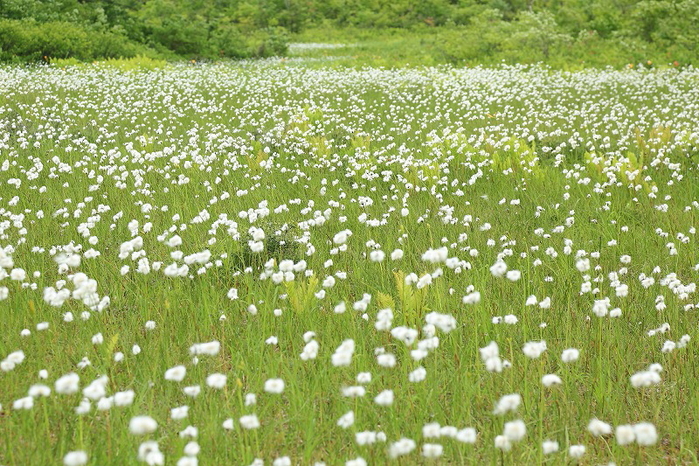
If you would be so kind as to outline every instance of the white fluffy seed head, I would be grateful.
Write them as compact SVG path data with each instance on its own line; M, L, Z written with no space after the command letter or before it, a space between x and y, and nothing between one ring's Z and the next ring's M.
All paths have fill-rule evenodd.
M129 423L129 429L132 434L137 435L143 435L148 434L153 432L157 429L158 425L156 421L152 417L145 415L140 416L136 416L132 418Z

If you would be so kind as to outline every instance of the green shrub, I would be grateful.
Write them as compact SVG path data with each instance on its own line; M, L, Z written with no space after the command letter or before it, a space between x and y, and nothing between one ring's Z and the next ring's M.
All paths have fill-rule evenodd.
M523 12L517 16L517 20L512 25L512 34L503 41L514 57L518 58L523 57L532 62L547 60L564 45L572 42L572 38L568 35L561 32L553 16L548 12L544 11L539 13Z
M144 54L154 55L145 47L131 41L122 35L106 31L94 31L72 23L59 21L40 23L29 20L14 20L0 19L0 60L16 62L48 61L71 58L84 61L102 58L131 57Z
M0 47L2 59L12 61L36 61L53 57L64 58L73 57L82 58L91 56L90 43L86 32L80 28L69 23L59 22L52 22L39 24L32 21L0 20Z
M41 57L56 58L64 58L73 57L83 59L88 59L93 56L92 49L93 45L85 30L70 23L60 22L49 22L36 25L36 51Z
M256 43L254 55L260 57L285 56L288 52L288 44L289 42L288 35L285 29L281 27L271 27L265 29L258 33L256 39L254 39Z
M218 56L229 58L242 59L251 57L253 53L246 39L241 33L237 27L230 25L226 25L217 29L213 34L213 40L215 44L216 51Z
M215 55L215 50L212 49L208 34L208 26L202 22L174 16L165 16L165 17L154 19L148 22L147 35L150 43L159 44L181 56L187 58L210 58Z
M158 55L144 45L134 42L123 35L110 32L93 32L89 35L92 47L92 57L97 58L113 58L145 56L154 58Z
M505 40L509 35L510 23L503 21L501 11L488 9L479 13L473 20L469 27L447 28L440 32L437 40L439 44L438 48L447 61L456 64L474 60L487 60L499 54Z
M22 22L13 20L0 20L0 59L3 61L22 61L27 54L31 53L33 48L32 44L33 40L31 34L22 24ZM34 54L38 60L42 57L38 54Z

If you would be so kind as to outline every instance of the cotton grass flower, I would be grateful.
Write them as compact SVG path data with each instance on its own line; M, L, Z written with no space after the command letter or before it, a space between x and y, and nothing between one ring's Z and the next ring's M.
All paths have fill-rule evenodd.
M642 422L634 425L633 430L635 437L637 443L642 446L649 446L653 445L657 443L658 437L656 429L654 425L650 423L646 422Z
M305 361L316 359L318 354L319 349L319 345L316 340L310 340L305 346L302 353L300 354L300 358Z
M228 418L222 423L222 427L226 430L233 430L234 428L234 422L232 418Z
M462 300L463 304L470 305L476 304L480 302L481 300L481 296L480 292L475 291L473 292L468 294L464 296L463 296Z
M198 466L199 463L197 458L196 457L188 456L184 456L177 460L176 466Z
M28 410L33 408L34 404L34 398L31 396L26 396L28 397L21 398L14 401L12 406L14 410Z
M269 379L265 382L264 389L267 393L274 394L280 394L284 391L285 385L284 380L276 378L278 379Z
M439 437L456 438L459 431L456 427L452 426L442 426L440 427L438 423L434 423L438 428L438 432L433 437L437 438ZM423 437L424 435L424 428L423 426Z
M583 445L571 445L569 448L569 455L570 457L575 459L579 459L584 455L586 451L586 447Z
M389 457L393 459L403 456L407 455L411 452L416 448L416 444L414 440L407 438L401 438L401 439L391 444L389 448Z
M88 463L88 454L84 451L71 451L64 456L63 461L64 466L82 466Z
M345 312L346 312L346 304L344 301L339 303L334 307L334 313L337 314L341 314Z
M129 423L129 429L132 434L137 435L143 435L148 434L153 432L157 429L158 425L156 421L150 416L143 415L141 416L136 416L132 418Z
M544 386L548 388L554 385L558 384L562 384L562 381L560 377L555 374L547 374L543 376L542 377L541 381Z
M23 281L25 280L27 275L25 270L24 270L20 268L16 268L11 270L10 275L9 275L11 280L18 281Z
M457 324L456 320L453 316L446 314L442 314L435 312L429 312L425 317L427 324L431 324L438 328L443 332L447 333L455 329Z
M189 407L185 405L183 406L171 409L170 414L171 419L176 420L180 420L185 418L188 416L189 408Z
M355 420L354 413L353 411L349 411L343 415L338 419L337 424L340 428L346 429L353 425Z
M273 462L272 466L290 466L292 465L291 460L288 456L283 456L285 457L280 457L275 459Z
M428 423L423 426L422 431L423 438L439 438L441 435L441 429L440 424L435 422L436 423Z
M166 371L164 376L165 380L179 382L183 380L186 374L186 367L182 365L178 365L171 368Z
M547 455L554 453L558 451L559 451L559 446L558 442L550 440L545 440L542 444L542 449L544 454Z
M443 455L443 446L439 444L433 444L427 443L423 444L422 451L422 455L426 458L437 458Z
M568 363L573 362L578 360L579 356L579 350L572 348L568 349L567 349L562 352L561 359L564 363Z
M400 340L408 346L412 345L417 339L419 334L417 330L403 326L392 328L390 332L393 338Z
M118 407L123 407L131 405L133 403L135 396L135 392L132 390L128 390L115 393L113 397L114 405Z
M528 342L524 345L523 349L523 353L528 357L532 359L539 358L541 355L547 348L546 342L542 340L538 342Z
M597 437L609 435L612 433L612 429L610 425L600 420L595 418L590 421L587 428L590 433L594 436L599 436Z
M198 429L194 426L189 425L178 434L180 438L197 438L199 433Z
M633 443L636 439L635 431L634 426L630 425L618 425L615 430L615 435L617 443L622 446L627 445Z
M114 400L113 396L109 396L111 397L103 397L98 400L97 401L97 405L96 407L98 411L107 411L111 409L114 405Z
M495 448L496 448L503 451L503 452L507 452L511 450L512 448L512 444L510 440L504 435L497 435L494 440L494 444Z
M416 383L418 383L424 381L426 377L427 373L426 369L424 367L420 366L414 370L409 373L408 378L409 382Z
M522 420L516 420L514 421L506 422L503 430L503 434L509 441L514 442L518 441L524 438L526 434L526 426Z
M331 359L332 364L336 367L347 366L351 363L352 355L354 353L355 345L354 340L347 339L337 348Z
M360 446L364 446L373 444L377 442L377 433L373 431L364 431L362 432L356 432L355 437L356 444Z
M49 397L51 390L48 386L40 384L36 384L32 385L28 391L28 395L33 398L44 397Z
M508 270L505 275L507 279L514 282L514 281L518 281L521 277L521 272L518 270Z
M610 303L608 298L603 299L595 301L592 310L594 314L598 317L605 317L609 311L609 307Z
M368 463L361 457L357 457L357 458L350 460L349 460L345 462L345 466L367 466ZM318 463L315 464L318 465Z
M92 406L90 400L86 398L85 398L80 401L80 402L78 406L74 408L74 410L76 414L81 416L86 414L90 412Z
M207 355L214 356L218 354L221 346L219 341L211 341L211 342L195 344L191 346L189 351L192 356L203 355Z
M78 375L74 373L70 373L63 376L56 380L55 385L55 391L59 394L70 395L78 392L79 388L79 381L80 379Z
M380 406L389 406L393 404L394 398L394 394L392 390L384 390L377 395L374 399L375 403Z
M630 379L631 385L635 388L640 388L647 387L661 383L661 378L658 372L650 370L646 370L648 371L643 371L633 374Z
M256 429L260 427L260 423L255 413L250 415L244 415L239 419L239 423L242 428L247 430L251 430Z
M499 278L504 276L507 271L507 266L504 262L500 261L498 261L490 267L490 271L493 276Z
M140 461L144 462L150 466L159 465L164 465L165 459L163 453L159 450L159 446L157 442L153 441L142 442L139 447L137 456Z
M225 387L227 379L226 375L219 373L214 373L207 376L206 381L207 386L216 389L221 389Z
M102 376L92 382L86 387L83 390L83 395L91 400L96 401L105 396L106 396L106 386L108 382L108 378L106 376Z
M383 261L385 257L385 253L383 251L379 250L375 250L370 252L370 258L372 262L381 262Z
M389 307L384 309L380 309L377 314L377 319L375 325L376 330L381 331L388 331L392 329L393 313Z
M477 433L476 429L472 428L465 428L458 431L455 437L456 440L463 443L471 444L475 444L477 440Z
M361 386L349 386L347 387L343 387L341 391L343 396L352 398L363 397L366 393L365 387Z
M479 349L482 361L484 362L487 371L492 372L502 372L503 368L503 363L499 356L499 349L497 343L491 341L487 346Z
M344 244L347 240L352 234L353 233L349 230L343 230L334 235L333 239L333 243L340 245L340 244Z
M195 398L199 395L201 391L201 387L198 385L194 386L183 387L183 393L186 395L190 397Z
M388 354L382 354L377 356L377 361L378 365L383 367L390 368L395 367L396 363L396 359L394 355L390 354L386 353Z
M519 406L521 402L521 396L518 394L510 394L502 397L498 402L492 414L501 415L511 411L515 411Z

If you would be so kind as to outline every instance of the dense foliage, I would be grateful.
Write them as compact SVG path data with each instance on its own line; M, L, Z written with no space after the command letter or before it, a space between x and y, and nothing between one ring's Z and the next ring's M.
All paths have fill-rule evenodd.
M242 58L258 56L285 55L289 35L323 31L353 28L381 31L392 29L407 37L417 30L437 37L439 61L455 63L489 58L552 62L554 57L580 58L582 51L594 51L612 64L629 62L640 56L687 63L696 55L699 30L691 25L699 24L699 0L660 1L656 0L424 0L199 0L184 2L171 0L1 0L0 5L0 59L14 61L75 57L79 59L134 56L140 54L165 58Z

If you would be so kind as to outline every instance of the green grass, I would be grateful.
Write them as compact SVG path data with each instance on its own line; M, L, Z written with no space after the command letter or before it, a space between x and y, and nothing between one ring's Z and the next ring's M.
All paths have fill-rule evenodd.
M390 68L449 65L472 67L543 63L555 69L570 71L578 71L591 68L605 68L610 66L618 69L643 65L663 68L684 67L694 64L694 56L678 47L669 48L635 39L604 38L593 32L587 32L552 45L550 50L545 54L535 40L525 41L518 35L525 31L531 35L536 28L528 31L517 23L483 19L466 26L452 26L430 27L425 24L408 29L390 28L338 28L322 26L305 30L292 36L291 44L334 44L334 48L290 48L289 56L311 58L320 62L315 66L341 68L347 67L360 68L367 66ZM340 43L346 47L337 47Z
M673 272L684 286L696 282L698 207L697 72L690 70L556 72L546 68L356 70L321 68L301 62L267 62L203 66L177 65L161 69L126 72L103 66L2 68L0 124L6 139L1 149L0 240L36 290L4 277L9 297L0 303L0 359L21 349L27 360L0 375L0 464L59 464L68 451L85 449L91 465L136 464L139 443L156 439L169 464L175 464L188 440L177 436L188 424L198 427L201 464L247 464L289 455L293 464L341 464L360 455L370 464L429 464L419 453L423 442L444 444L443 464L559 464L574 462L567 453L569 445L586 445L581 464L696 464L699 437L696 346L697 310L683 307L698 300L695 292L682 299L659 281ZM58 272L51 249L72 243L102 253L73 269L98 281L97 294L111 297L109 308L81 320L86 304L70 299L59 309L43 301L42 290L71 275ZM101 374L109 376L108 394L133 389L134 405L75 415L82 394L39 397L30 411L11 407L35 382L49 385L72 370L80 375L82 389ZM430 311L454 315L458 328L448 333L437 331L439 346L422 361L414 361L403 343L374 328L377 311L391 306L394 324L421 330ZM613 436L594 438L586 429L593 417L615 426L651 421L659 434L655 446L619 446ZM133 238L128 225L135 219L149 262L163 261L161 270L138 274L138 259L118 259L121 244ZM259 279L270 259L306 261L312 277L300 273L287 285ZM472 446L452 439L423 439L422 426L431 422L478 430L478 441ZM186 256L209 249L211 266L190 265L190 277L170 278L162 273L177 248ZM527 424L527 436L504 454L492 446L506 421L521 419ZM487 373L478 351L493 340L512 366L501 373ZM459 272L420 259L425 250L442 247L471 266ZM632 388L629 377L652 363L662 364L661 384L642 389ZM160 424L156 432L141 438L128 433L129 419L144 413ZM373 374L364 397L353 399L340 395L360 371ZM350 367L332 367L332 353L347 338L357 345ZM398 275L433 273L440 266L444 273L423 290L404 285ZM513 392L523 396L519 410L501 417L491 414L499 398ZM388 446L403 436L417 441L418 449L402 459L389 460ZM219 340L221 353L191 362L190 345ZM593 315L593 301L605 297L623 312L618 319ZM388 442L358 447L353 434L365 430L384 431ZM320 348L317 360L301 361L306 331L315 331ZM495 278L489 270L500 254L522 279ZM263 252L252 253L248 245L251 224L266 231ZM525 342L546 340L548 350L532 361L521 352ZM326 275L347 272L322 300L315 297ZM373 351L380 346L397 357L396 368L379 367ZM165 370L183 363L188 371L182 383L164 381ZM334 234L351 229L347 250L332 256ZM589 272L577 271L575 255L599 252ZM630 288L628 296L620 299L609 285L612 271ZM222 391L205 386L206 376L217 371L228 375ZM257 413L262 428L246 432L237 420L246 414ZM678 341L686 333L694 339L685 347L661 354L664 340ZM279 377L287 384L282 395L264 393L264 382ZM372 399L385 388L394 390L394 405L381 408ZM253 222L238 213L259 208L265 200L270 214ZM372 296L365 320L351 305L366 293ZM551 309L524 306L530 294L551 299ZM565 365L559 356L566 347L580 349L580 360ZM371 239L387 254L383 263L369 261ZM338 418L353 409L357 420L347 431L337 426ZM478 305L461 303L469 285L483 295ZM408 374L422 364L428 373L424 382L408 383ZM541 441L558 440L561 452L543 457ZM170 408L190 405L188 419L170 420ZM540 377L558 373L564 384L544 389ZM492 324L493 316L517 315L517 325ZM599 294L579 293L586 273ZM192 400L180 389L201 384L202 394ZM668 322L670 332L649 337L646 332ZM370 227L357 219L363 214L386 224ZM648 290L637 279L642 272L656 279ZM310 227L307 221L328 210L326 222ZM183 238L180 248L163 244L176 233ZM257 406L244 406L245 394L257 393ZM220 427L227 417L236 420L233 432ZM389 260L396 247L406 252L402 260ZM344 315L332 311L341 300L348 304ZM656 311L657 295L663 295L667 308ZM91 337L102 332L105 343L93 346ZM371 197L373 205L361 208L358 197ZM227 299L229 288L238 288L238 300ZM75 367L85 356L92 364L82 370ZM41 368L49 371L47 382L37 378ZM122 363L112 359L117 350L126 354ZM316 251L308 256L304 233ZM62 322L67 311L74 313L75 322ZM633 257L628 266L619 262L624 253ZM668 242L676 243L677 255L669 255ZM35 324L46 321L49 330L37 331ZM643 171L634 181L625 172ZM84 237L77 228L91 223ZM279 345L264 344L274 334ZM20 178L19 189L6 181ZM206 209L202 223L192 221Z

